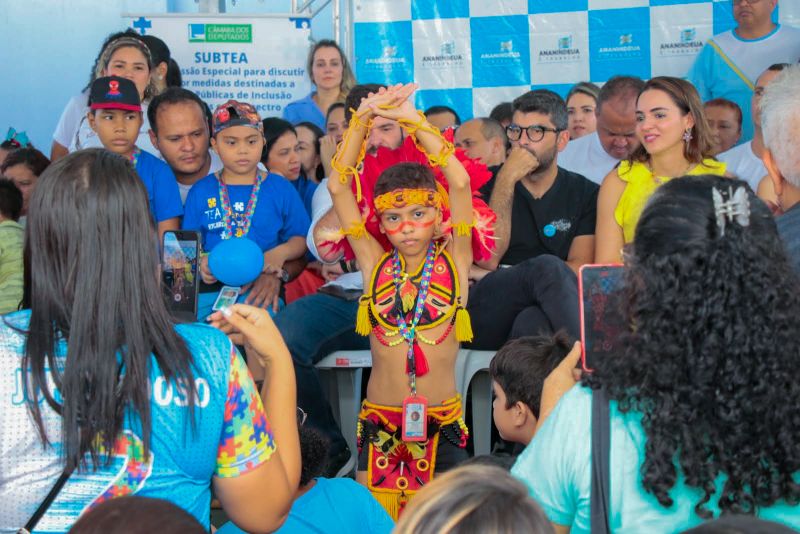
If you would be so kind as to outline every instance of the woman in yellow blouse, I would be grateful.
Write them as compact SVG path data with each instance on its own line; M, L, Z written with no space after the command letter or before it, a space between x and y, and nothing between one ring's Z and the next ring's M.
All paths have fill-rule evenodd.
M636 112L636 134L641 144L633 153L629 160L624 160L605 177L599 193L596 232L595 263L620 263L623 244L632 242L639 217L651 194L663 183L677 177L704 174L725 175L725 163L717 162L711 155L711 142L709 128L703 113L700 97L692 84L682 79L671 77L656 77L648 81L638 97Z

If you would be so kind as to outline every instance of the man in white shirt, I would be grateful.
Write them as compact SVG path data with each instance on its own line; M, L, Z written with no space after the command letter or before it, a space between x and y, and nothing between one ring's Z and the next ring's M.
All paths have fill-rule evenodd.
M630 76L615 76L608 80L600 90L596 107L597 131L569 142L567 146L559 155L558 164L564 169L584 176L597 184L601 184L604 178L622 159L626 159L640 145L635 135L636 115L636 101L640 92L644 86L644 82L639 78Z
M727 172L747 182L753 190L757 191L760 180L767 175L767 170L762 161L762 157L764 150L764 145L761 126L760 108L759 104L765 88L789 65L785 63L780 63L769 66L758 78L754 90L751 96L751 102L749 106L752 122L755 128L752 140L739 145L719 155L718 159L727 164Z
M783 62L793 64L800 58L800 29L773 23L772 14L779 0L733 0L733 14L737 24L735 28L717 35L708 41L698 56L687 77L696 87L703 101L715 98L725 98L738 104L742 110L744 119L741 140L748 141L754 136L754 125L751 119L751 95L755 88L756 78L771 64Z
M468 157L479 160L490 168L502 166L506 158L507 137L504 129L500 123L490 118L476 118L465 122L459 126L454 135L455 146L463 148Z

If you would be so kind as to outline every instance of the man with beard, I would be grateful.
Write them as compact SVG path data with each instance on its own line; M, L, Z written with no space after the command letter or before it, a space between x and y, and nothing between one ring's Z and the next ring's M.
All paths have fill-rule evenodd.
M575 339L579 334L577 280L575 274L581 265L592 262L594 252L594 232L598 186L581 175L557 167L558 153L566 147L569 140L566 103L556 94L545 89L527 92L514 101L512 123L505 129L513 149L495 178L489 204L497 214L496 233L496 255L474 267L470 277L475 282L470 290L468 305L475 336L472 349L497 349L508 339L564 329Z
M148 107L148 116L151 128L150 135L153 146L157 148L175 175L182 200L185 204L186 197L193 184L213 172L222 168L221 162L210 149L209 111L206 105L195 93L182 88L172 87L153 98Z

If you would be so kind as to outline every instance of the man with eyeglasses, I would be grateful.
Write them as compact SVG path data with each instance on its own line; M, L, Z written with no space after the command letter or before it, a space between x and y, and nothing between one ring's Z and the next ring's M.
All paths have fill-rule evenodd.
M733 14L738 26L730 30L716 35L706 43L686 78L695 85L701 97L705 101L715 98L726 98L740 105L744 118L740 142L748 142L754 135L754 126L751 118L751 98L757 77L770 65L776 63L797 63L800 58L800 29L774 23L771 18L779 0L732 0Z
M511 152L494 180L489 203L497 215L495 230L496 252L491 259L478 263L470 272L472 282L468 304L475 336L472 347L486 350L497 349L508 339L564 329L575 339L579 334L577 280L575 274L580 266L593 260L594 232L598 186L582 176L559 167L557 163L559 153L569 142L566 104L555 92L535 89L513 101L512 123L505 129L512 146Z

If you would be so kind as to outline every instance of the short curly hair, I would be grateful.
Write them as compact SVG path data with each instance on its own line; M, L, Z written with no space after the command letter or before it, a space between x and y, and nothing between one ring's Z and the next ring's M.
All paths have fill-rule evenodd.
M800 384L796 378L800 339L800 289L797 277L790 266L770 212L742 181L713 176L686 176L667 183L654 194L641 216L625 274L626 319L633 327L625 337L618 355L598 361L594 374L585 380L594 388L603 386L622 412L639 412L646 439L644 460L640 469L643 487L667 508L673 504L670 492L682 472L687 486L699 489L703 494L693 509L703 519L713 515L705 506L715 494L719 477L726 479L717 504L724 513L753 513L780 500L796 505L800 499L800 487L792 477L800 468ZM742 187L747 191L750 203L749 226L728 222L722 232L717 224L711 188L726 192Z

